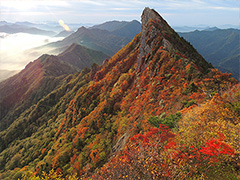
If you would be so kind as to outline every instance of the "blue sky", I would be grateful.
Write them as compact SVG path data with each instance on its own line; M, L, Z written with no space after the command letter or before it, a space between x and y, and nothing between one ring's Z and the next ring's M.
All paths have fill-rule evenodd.
M0 20L11 21L9 22L24 21L38 22L45 21L53 21L58 22L61 18L66 23L83 23L98 24L106 21L115 20L121 20L130 21L135 19L140 21L140 17L144 7L148 7L153 8L162 15L164 19L166 19L169 24L173 26L191 26L203 24L204 25L217 26L227 24L239 25L240 21L240 0L90 0L68 1L48 1L44 0L40 1L6 1L0 0Z

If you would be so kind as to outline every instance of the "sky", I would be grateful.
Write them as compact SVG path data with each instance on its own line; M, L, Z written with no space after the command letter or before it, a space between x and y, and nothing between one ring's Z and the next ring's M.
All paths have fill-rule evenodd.
M70 23L89 24L99 24L108 21L114 20L127 21L136 20L140 21L141 13L146 6L154 9L161 14L162 17L172 26L193 26L197 25L218 26L227 24L236 25L240 24L240 0L98 0L58 1L57 0L49 1L44 0L38 1L25 1L21 0L15 1L8 1L0 0L0 21L4 21L15 22L20 21L41 22L48 21L59 22L59 20L63 20L66 24Z

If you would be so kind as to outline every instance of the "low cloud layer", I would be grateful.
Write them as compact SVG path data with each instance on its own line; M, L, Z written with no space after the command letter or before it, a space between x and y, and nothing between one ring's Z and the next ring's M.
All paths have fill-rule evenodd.
M3 70L20 70L24 68L29 62L34 60L39 57L38 56L34 56L34 54L30 55L32 56L26 55L25 50L30 49L34 47L40 46L53 41L61 40L63 38L55 38L57 37L52 38L47 36L38 35L34 35L23 33L12 34L0 33L0 69Z

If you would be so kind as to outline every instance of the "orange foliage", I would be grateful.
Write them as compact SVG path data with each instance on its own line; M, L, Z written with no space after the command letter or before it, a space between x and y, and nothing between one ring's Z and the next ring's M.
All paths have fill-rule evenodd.
M46 150L46 148L43 148L41 152L43 155Z
M219 132L219 139L211 139L203 143L200 149L196 148L193 146L187 147L176 142L175 135L165 126L160 124L159 128L152 128L149 132L144 135L142 134L138 134L132 137L128 145L122 153L118 156L113 158L108 164L103 167L97 177L92 175L92 179L105 179L109 178L114 179L122 179L126 178L133 179L162 179L167 178L176 179L184 179L193 176L197 173L203 174L209 167L214 166L222 155L234 155L234 150L229 145L222 142L224 136Z

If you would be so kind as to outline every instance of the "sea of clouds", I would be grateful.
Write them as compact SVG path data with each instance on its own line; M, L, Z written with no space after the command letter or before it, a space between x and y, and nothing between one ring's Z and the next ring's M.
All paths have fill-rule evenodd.
M52 37L40 35L35 35L24 33L9 34L5 33L0 33L0 70L20 70L24 68L30 61L33 61L39 57L34 57L34 55L30 56L26 55L26 50L43 45L45 44L64 39L61 37Z

